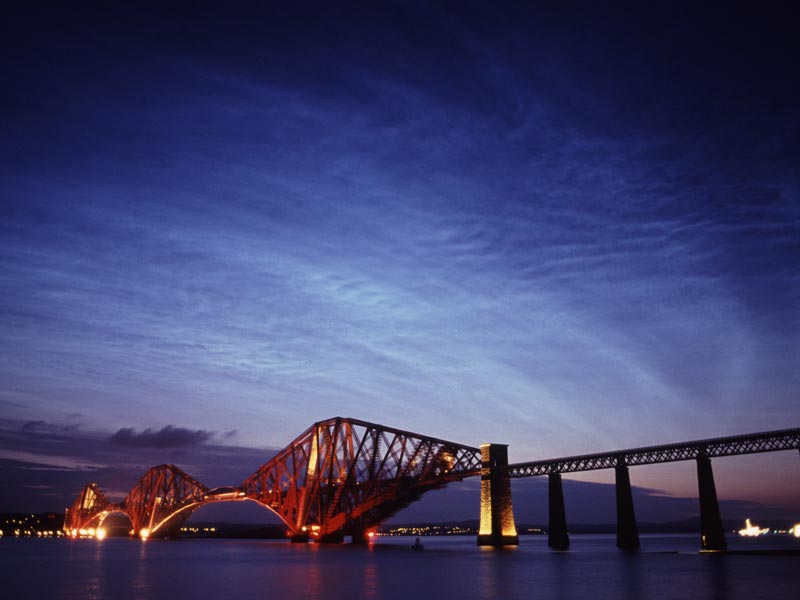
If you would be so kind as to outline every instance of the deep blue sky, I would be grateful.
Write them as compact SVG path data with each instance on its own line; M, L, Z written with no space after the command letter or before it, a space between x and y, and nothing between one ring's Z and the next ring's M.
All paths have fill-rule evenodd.
M131 469L116 492L135 482L134 470L168 460L202 469L202 458L237 466L229 481L216 470L213 483L236 483L314 421L342 414L474 445L489 441L508 443L512 462L800 425L800 98L796 65L798 20L764 2L748 8L671 3L600 8L589 3L420 3L310 4L301 10L222 4L166 9L136 3L73 12L73 7L41 8L4 17L0 137L0 460L14 485L4 483L2 509L51 494L54 509L61 509L64 473L102 482L100 474ZM721 464L718 479L725 498L796 507L800 498L797 452ZM692 470L634 470L633 483L681 497L694 493Z

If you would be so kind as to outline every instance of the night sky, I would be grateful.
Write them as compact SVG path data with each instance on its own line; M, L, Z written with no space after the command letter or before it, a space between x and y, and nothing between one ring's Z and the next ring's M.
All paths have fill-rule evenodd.
M611 9L590 3L332 3L254 7L235 3L150 5L138 2L101 8L45 7L3 14L0 146L0 510L64 510L87 480L123 496L150 465L172 461L210 485L237 484L316 420L345 415L476 446L488 441L508 444L512 462L800 426L800 112L798 18L767 2L739 8L692 3L635 3ZM764 514L800 506L800 457L791 452L715 461L718 491L727 502L759 502ZM682 502L697 495L693 464L633 469L631 481L653 500ZM613 473L580 476L572 488L607 494ZM454 487L463 497L477 519L477 493Z

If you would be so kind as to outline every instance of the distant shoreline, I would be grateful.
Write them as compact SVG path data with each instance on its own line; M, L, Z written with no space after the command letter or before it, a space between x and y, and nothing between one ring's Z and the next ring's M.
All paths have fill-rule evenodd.
M238 523L215 521L187 523L182 529L181 538L272 539L285 539L286 527L281 524ZM478 521L466 521L431 523L415 523L384 525L377 528L376 533L380 536L475 536L478 531ZM3 537L14 537L16 530L29 537L40 531L60 531L63 527L64 514L52 513L31 514L27 513L0 513L0 527ZM637 528L640 534L700 534L700 519L688 519L683 521L663 523L640 523ZM577 523L569 526L569 534L616 534L616 524L585 524ZM522 523L517 525L517 531L520 536L547 535L547 527L543 525ZM787 520L765 520L760 524L773 530L786 530L794 524ZM724 524L727 533L734 534L741 528L741 521L726 520ZM127 536L117 532L114 537Z

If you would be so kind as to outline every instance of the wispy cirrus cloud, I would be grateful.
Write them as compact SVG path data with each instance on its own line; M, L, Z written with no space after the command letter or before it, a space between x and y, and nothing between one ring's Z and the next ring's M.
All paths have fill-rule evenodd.
M390 18L380 10L295 16L208 21L199 11L177 37L168 33L189 17L74 24L93 44L30 24L11 55L16 84L8 92L8 130L0 142L3 177L0 229L0 399L37 445L51 416L79 411L86 430L105 432L78 462L95 465L101 453L128 449L136 456L201 452L229 443L218 430L238 429L241 443L279 445L316 420L341 413L473 444L504 439L519 460L775 428L797 417L800 323L797 100L787 77L797 36L771 35L777 21L760 14L710 30L661 9L569 11L560 7L466 8L408 4Z

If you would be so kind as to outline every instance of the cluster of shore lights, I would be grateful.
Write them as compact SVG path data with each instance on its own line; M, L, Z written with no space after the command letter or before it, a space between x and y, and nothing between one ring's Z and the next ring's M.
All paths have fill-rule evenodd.
M757 525L752 525L749 517L745 521L745 527L737 532L740 536L747 537L755 537L769 533L769 528L762 528Z
M90 538L99 540L103 540L107 535L106 529L101 527L97 528L90 527L88 528L72 529L69 533L70 537L75 538ZM745 537L755 537L770 533L770 528L762 528L757 525L752 525L749 518L746 521L746 526L738 531L739 535ZM795 537L800 538L800 523L797 523L787 530L783 531L776 530L775 533L787 533ZM309 532L312 537L318 537L320 527L317 525L313 525L309 528L303 525L302 532ZM139 533L139 537L143 540L149 539L150 533L150 528L142 528ZM411 534L426 534L425 528L407 528ZM376 531L369 531L367 534L368 538L372 538L376 535ZM38 532L39 537L43 537L43 532ZM407 535L407 531L403 531L400 535ZM131 529L130 535L134 536L134 531ZM377 534L379 535L392 535L389 533ZM19 536L20 532L16 530L15 535ZM0 536L2 532L0 529Z
M15 537L59 538L65 535L61 530L49 530L21 529L17 528L10 533ZM2 529L0 529L0 538L5 535Z
M761 528L760 526L752 524L748 517L745 521L745 528L738 530L738 534L743 537L756 537L769 534L769 533L782 534L788 534L798 538L800 538L800 523L795 524L787 530L771 530L768 528Z
M106 529L101 527L96 528L92 527L87 528L73 529L69 533L70 537L75 538L90 538L99 540L103 540L107 535Z
M304 533L308 533L312 537L318 537L319 535L320 525L312 525L309 527L304 525L300 530Z

